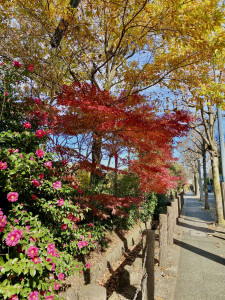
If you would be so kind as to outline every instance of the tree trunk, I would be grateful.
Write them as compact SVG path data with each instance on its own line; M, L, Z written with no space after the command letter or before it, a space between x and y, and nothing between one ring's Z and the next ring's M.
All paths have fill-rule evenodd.
M102 136L95 133L93 134L92 151L92 162L93 166L96 170L99 169L100 171L101 157L102 137ZM99 182L100 178L100 176L96 174L97 173L93 171L91 172L90 185L96 184Z
M200 158L198 161L198 167L199 179L199 183L200 197L200 201L203 201L203 191L202 182L201 171L201 167Z
M115 166L114 181L114 196L118 196L118 154L115 154Z
M211 152L212 163L213 175L214 192L215 198L216 211L217 219L217 223L220 225L225 225L225 222L223 214L223 207L221 190L220 183L219 171L218 160L218 156L213 152Z
M194 175L195 187L195 195L198 196L199 196L199 191L198 178L198 174L197 171Z
M202 151L203 161L203 171L204 185L205 201L205 209L210 209L209 205L208 196L207 178L206 159L206 156L205 143L203 139Z

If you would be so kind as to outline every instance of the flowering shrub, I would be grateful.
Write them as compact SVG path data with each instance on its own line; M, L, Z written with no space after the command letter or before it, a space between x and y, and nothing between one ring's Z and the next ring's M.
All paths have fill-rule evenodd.
M46 144L50 130L46 127L48 122L48 115L40 99L23 96L23 86L27 81L26 77L28 73L33 71L33 65L24 68L17 60L10 69L7 65L1 63L0 98L1 113L0 124L1 129L0 138L0 195L1 199L0 220L0 236L2 247L0 259L0 293L4 299L58 299L57 294L64 279L75 272L80 272L84 269L89 268L89 264L85 265L75 260L74 256L86 253L95 246L97 239L103 235L100 230L88 225L89 219L85 224L85 217L86 211L82 209L77 202L78 191L65 183L63 179L66 168L66 163L57 161L53 153L47 153Z

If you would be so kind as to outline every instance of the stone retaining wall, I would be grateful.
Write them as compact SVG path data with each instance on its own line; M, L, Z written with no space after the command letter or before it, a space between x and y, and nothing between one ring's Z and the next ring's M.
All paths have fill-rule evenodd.
M65 298L67 300L79 300L79 292L85 284L93 284L106 272L108 267L118 260L120 260L123 255L125 251L138 244L142 237L143 230L151 228L151 219L147 222L141 223L137 225L128 232L118 231L120 232L108 232L106 235L106 239L109 240L108 247L105 252L99 252L101 253L94 252L91 259L87 260L90 262L91 266L90 270L88 270L82 275L76 275L67 279L65 283L68 287L65 291L60 293L60 296Z

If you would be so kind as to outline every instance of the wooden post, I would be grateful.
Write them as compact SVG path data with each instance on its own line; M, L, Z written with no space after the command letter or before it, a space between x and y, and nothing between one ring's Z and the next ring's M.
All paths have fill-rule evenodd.
M147 229L143 233L143 254L142 259L144 264L144 259L145 261L145 268L147 275L147 280L146 280L142 290L142 299L145 300L154 300L154 266L155 246L155 232L156 231ZM145 259L146 256L146 261Z
M167 206L167 244L169 245L173 245L173 235L174 227L174 223L173 208L171 206Z
M159 214L159 264L161 267L165 267L166 263L167 247L167 215L165 214Z

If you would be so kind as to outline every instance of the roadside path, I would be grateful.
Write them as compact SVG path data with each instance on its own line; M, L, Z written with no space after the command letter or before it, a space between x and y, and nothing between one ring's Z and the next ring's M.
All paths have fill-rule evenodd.
M191 193L187 193L185 196L185 203L183 209L183 214L179 220L179 229L182 229L182 235L175 237L174 241L176 245L180 247L180 250L177 277L173 300L225 300L225 229L212 225L215 221L213 217L212 212L204 210L203 202L199 202L199 199ZM210 194L210 206L211 208L214 204L213 194Z

